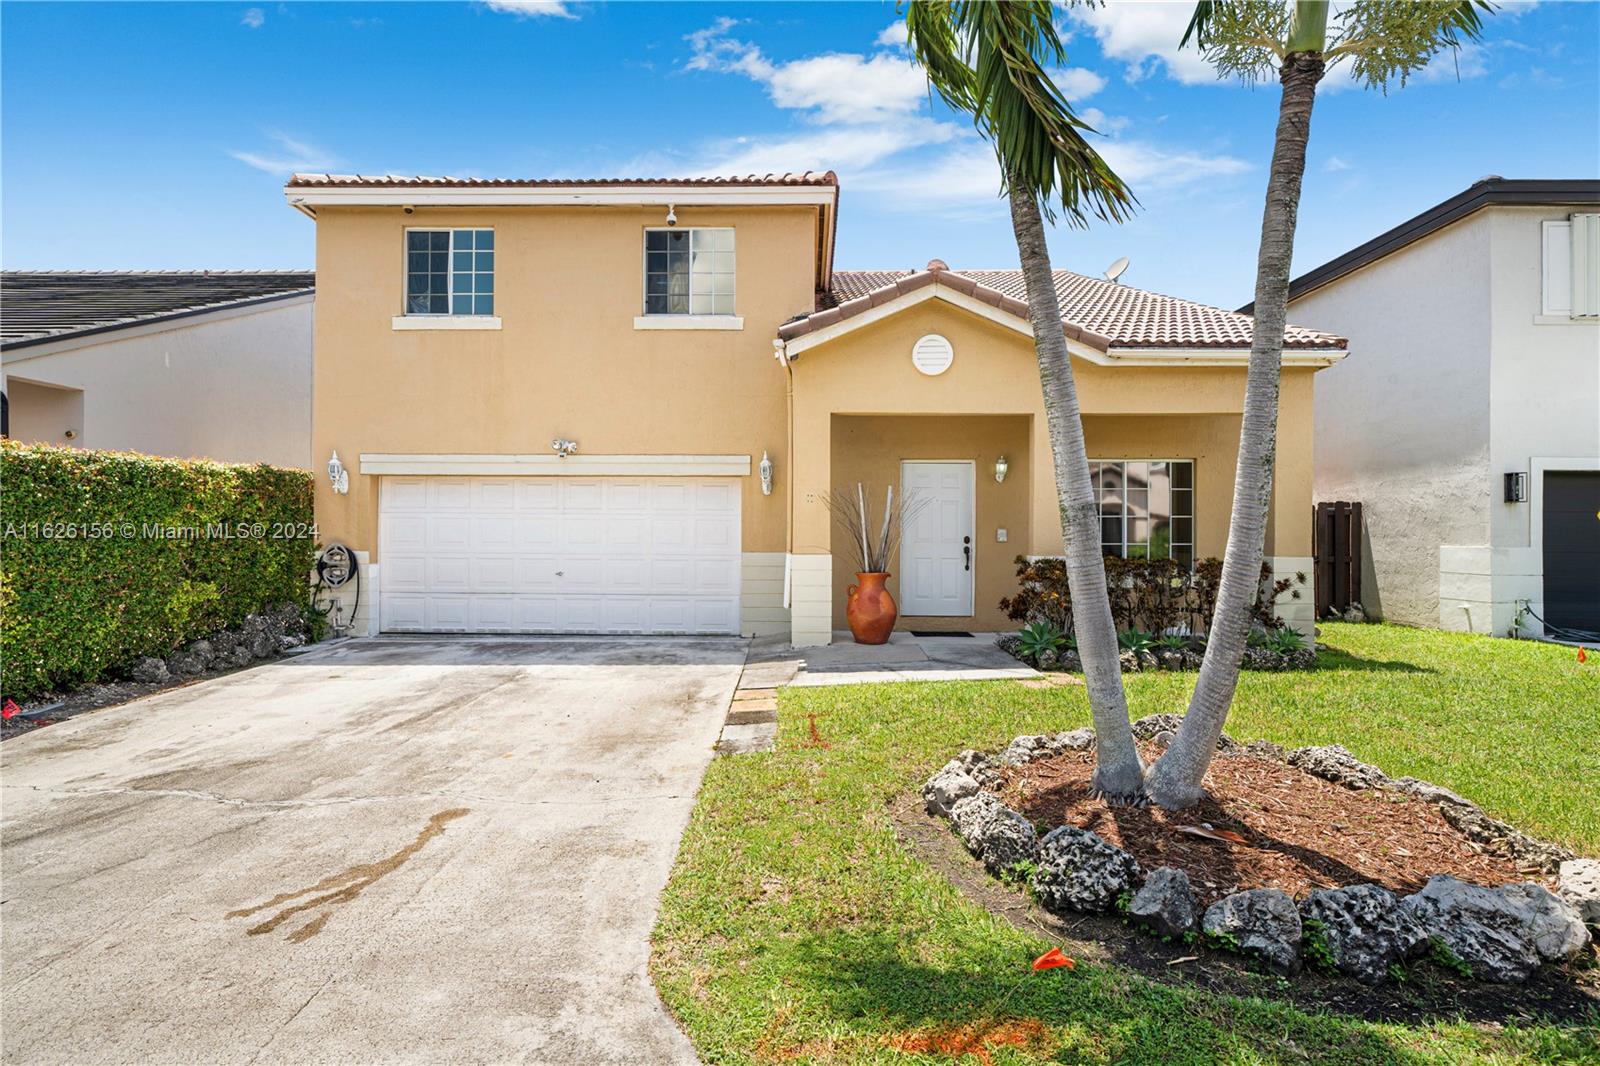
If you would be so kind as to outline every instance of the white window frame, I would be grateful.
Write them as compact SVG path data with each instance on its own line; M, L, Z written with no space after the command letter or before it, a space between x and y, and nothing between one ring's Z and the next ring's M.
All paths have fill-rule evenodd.
M731 252L734 258L734 289L732 294L737 305L739 286L737 280L738 249L737 244L737 228L732 226L696 226L682 227L653 226L644 228L641 237L640 314L634 318L635 330L743 330L743 317L736 314L705 314L660 312L650 313L648 288L649 266L648 235L653 232L679 233L686 232L692 234L697 231L725 231L730 234L733 246Z
M1190 467L1190 484L1186 490L1190 499L1190 512L1186 516L1191 523L1191 536L1187 542L1176 542L1169 539L1169 555L1165 558L1172 558L1171 551L1174 546L1188 546L1191 555L1190 568L1199 562L1197 547L1197 466L1196 459L1189 457L1090 457L1089 464L1119 464L1124 466L1124 494L1126 490L1126 465L1130 463L1184 463ZM1128 523L1126 503L1124 498L1121 536L1122 558L1127 558L1128 538ZM1097 521L1103 520L1100 510L1100 486L1097 482L1093 487L1096 495ZM1169 521L1175 516L1169 513ZM1103 540L1096 542L1103 546Z
M430 312L413 312L409 311L410 235L415 232L445 232L451 234L451 245L446 254L450 257L446 274L447 285L446 296L447 307L454 304L454 230L464 230L495 232L495 227L479 225L421 225L404 227L402 243L402 313L393 317L391 325L397 331L422 330L497 330L502 328L502 319L497 315L457 314L448 310L442 313ZM496 236L494 251L496 258L492 272L495 278L495 291L491 294L498 303L499 242Z

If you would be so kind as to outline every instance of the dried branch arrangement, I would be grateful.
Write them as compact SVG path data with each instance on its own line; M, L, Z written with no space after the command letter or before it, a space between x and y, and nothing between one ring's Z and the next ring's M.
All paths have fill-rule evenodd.
M925 500L903 496L897 499L892 485L886 489L884 510L881 524L872 522L863 485L858 482L853 493L836 491L823 494L823 500L836 524L848 536L853 549L857 572L868 573L888 572L899 547L905 523L913 520L926 504Z

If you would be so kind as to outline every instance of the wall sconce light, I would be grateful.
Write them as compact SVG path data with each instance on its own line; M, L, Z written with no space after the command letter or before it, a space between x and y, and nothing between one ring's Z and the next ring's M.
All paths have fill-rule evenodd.
M994 476L997 483L1003 483L1008 473L1009 465L1006 457L1002 455L995 461L994 468Z
M774 467L765 449L758 469L763 495L770 495L772 491Z
M561 438L551 440L551 446L557 455L558 459L564 459L578 452L578 442Z
M332 490L335 494L347 494L349 485L348 473L341 462L335 450L332 454L327 467Z
M1504 501L1508 503L1519 503L1526 502L1526 472L1505 472L1504 477Z

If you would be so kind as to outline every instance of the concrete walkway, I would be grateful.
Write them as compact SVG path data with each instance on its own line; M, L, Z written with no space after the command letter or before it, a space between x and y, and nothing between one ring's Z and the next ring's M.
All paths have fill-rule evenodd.
M1042 675L995 646L995 633L977 633L963 636L939 635L917 635L897 630L886 644L874 646L855 644L848 632L835 634L833 645L796 650L802 665L791 683L799 687L903 681L1036 679Z
M741 639L381 639L354 642L180 689L37 731L0 745L4 886L0 1029L4 1062L398 1062L691 1063L692 1050L660 1005L646 972L648 939L660 893L746 656Z

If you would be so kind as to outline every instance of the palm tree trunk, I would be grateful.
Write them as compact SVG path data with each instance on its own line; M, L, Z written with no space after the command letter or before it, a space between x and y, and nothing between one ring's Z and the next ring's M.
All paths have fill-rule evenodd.
M1114 800L1132 800L1142 794L1144 769L1133 743L1120 667L1120 650L1107 594L1105 569L1101 554L1098 510L1090 478L1087 453L1075 384L1053 279L1040 208L1021 180L1007 180L1012 219L1024 276L1041 380L1065 542L1066 565L1078 651L1083 664L1097 743L1097 764L1093 784Z
M1202 667L1187 714L1172 744L1151 770L1145 791L1152 801L1171 810L1195 804L1203 795L1202 783L1230 708L1250 627L1250 608L1258 591L1274 464L1282 351L1294 235L1316 85L1325 69L1322 52L1300 52L1286 56L1281 73L1282 97L1262 225L1255 293L1253 342L1249 363L1233 503L1221 579Z

